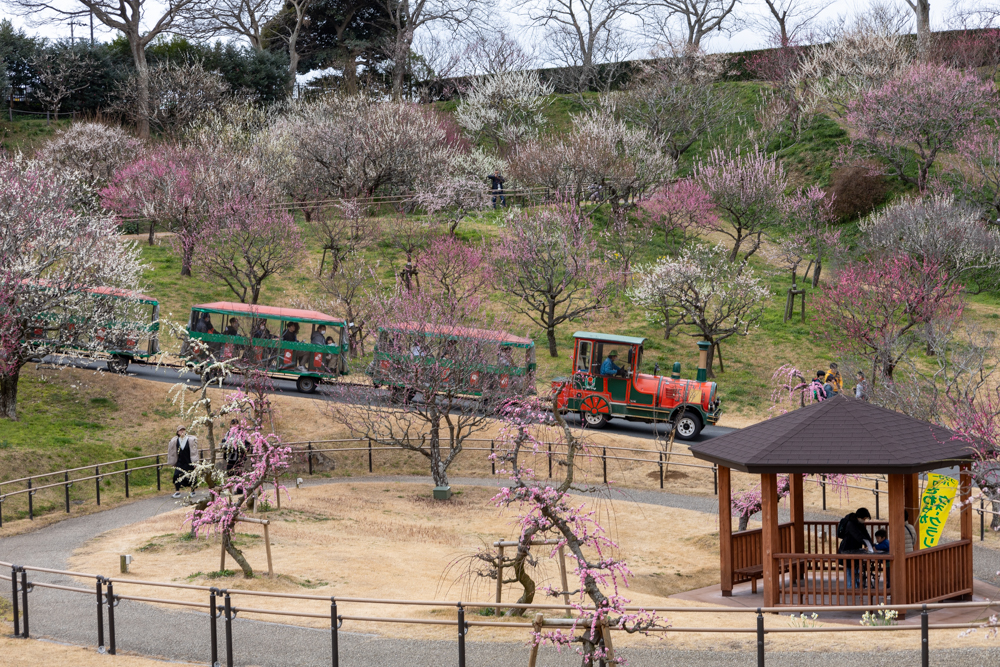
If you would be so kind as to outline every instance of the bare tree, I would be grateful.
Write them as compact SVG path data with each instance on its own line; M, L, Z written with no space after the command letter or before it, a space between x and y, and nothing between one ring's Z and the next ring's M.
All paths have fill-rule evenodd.
M565 76L559 87L581 93L592 88L607 92L615 77L616 65L626 58L634 48L624 37L621 22L624 17L635 12L639 6L636 0L549 0L536 4L522 0L518 5L525 13L532 25L546 30L548 58L565 69Z
M289 56L289 90L293 89L299 61L301 56L298 50L298 42L307 19L307 13L314 0L287 0L285 4L286 10L290 15L290 20L282 23L276 32L277 37L286 44Z
M406 73L410 66L411 52L416 31L434 24L445 25L453 30L459 27L476 24L480 7L479 0L378 0L388 16L388 22L392 29L383 46L385 53L392 61L392 92L395 99L400 100L403 95L403 84Z
M520 71L534 69L537 65L537 55L534 49L528 49L512 34L509 26L497 25L492 20L488 29L477 30L466 49L466 64L472 68L467 74L475 74L479 73L494 74Z
M31 64L40 84L33 91L45 108L53 114L57 121L59 117L59 111L64 101L73 94L87 87L89 83L85 76L90 68L88 61L71 48L57 47L43 50L31 60Z
M914 13L916 21L917 35L917 47L918 53L921 57L925 57L928 53L930 48L931 35L930 26L930 4L929 0L904 0Z
M688 45L699 46L704 38L714 32L732 29L738 24L733 12L740 0L653 0L649 3L650 11L649 15L643 17L653 32L672 41L677 31L676 25L680 24L684 39Z
M173 29L184 15L200 0L173 0L165 5L159 5L160 13L147 11L147 0L70 0L66 3L55 0L4 0L13 10L37 24L57 23L88 13L111 29L121 32L128 42L137 74L136 103L138 110L138 134L144 139L149 137L148 111L149 101L147 88L149 72L145 49L157 36Z
M258 51L263 50L265 25L279 12L285 3L281 0L211 0L205 4L192 6L184 32L199 37L214 37L220 35L234 35L244 37L248 40L252 48Z
M748 16L747 21L752 25L767 32L774 32L780 46L789 45L801 37L801 33L809 28L821 13L833 4L833 0L763 0L766 10Z

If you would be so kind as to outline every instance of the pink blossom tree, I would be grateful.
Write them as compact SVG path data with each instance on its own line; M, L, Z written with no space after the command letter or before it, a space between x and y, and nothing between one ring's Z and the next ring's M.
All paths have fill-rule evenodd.
M834 196L829 196L817 186L812 186L785 199L785 225L793 230L793 245L797 243L807 252L804 257L808 262L802 276L806 276L812 268L812 288L818 287L824 259L831 252L836 252L840 245L840 231L830 228L835 218L833 211Z
M956 439L966 442L975 453L973 469L974 483L992 503L994 513L991 520L991 528L995 531L1000 531L1000 393L985 391L973 397L955 403L950 426L957 432Z
M785 209L785 191L787 184L785 171L773 155L769 155L756 147L750 150L739 150L728 152L718 148L713 150L704 162L699 163L695 171L694 181L708 193L717 211L723 214L713 229L732 239L733 245L729 260L735 262L742 250L744 262L760 248L765 233L779 226Z
M681 246L690 233L713 228L719 224L718 216L714 212L714 205L712 199L704 189L691 179L683 179L663 187L654 192L650 197L640 202L639 207L652 223L664 231L665 241L669 247L671 243L671 235L676 232L681 233Z
M218 415L238 422L230 427L225 439L228 448L232 449L239 464L221 472L213 459L201 462L192 474L201 477L211 477L215 483L210 489L207 503L191 512L188 518L195 533L212 532L221 536L225 549L240 566L245 578L253 578L253 570L241 551L232 541L232 535L249 499L264 491L264 485L277 479L278 475L288 468L292 448L282 444L281 439L273 433L266 433L261 418L270 411L269 400L238 391L226 397L226 402ZM285 488L277 484L273 493L279 493Z
M195 241L199 249L193 264L204 273L223 281L242 303L257 304L264 281L270 277L294 267L304 248L298 227L290 214L285 211L268 207L269 203L237 194L231 199L215 205L203 224Z
M534 540L555 539L558 543L550 547L554 555L559 548L565 548L579 582L578 592L541 589L551 595L573 594L574 623L569 629L533 633L534 644L547 642L559 647L579 643L583 666L591 666L597 663L624 664L623 660L612 653L604 640L605 633L612 628L629 633L645 633L667 623L653 612L625 610L630 601L621 594L632 574L626 562L619 556L620 548L599 523L595 512L569 494L574 490L576 460L591 455L588 447L568 426L553 401L551 409L538 401L512 400L503 408L498 450L493 456L497 463L497 474L507 476L511 483L500 490L493 500L499 508L516 510L519 531L517 552L503 566L523 569ZM543 454L554 436L559 442L557 461L564 473L557 487L538 480L525 458Z
M847 119L859 133L852 144L861 154L884 161L893 175L923 191L927 188L930 170L941 153L953 150L961 139L994 120L997 116L996 89L992 82L984 82L975 73L957 71L941 65L921 63L911 67L900 75L865 93L850 104ZM909 166L916 153L916 174Z
M424 277L422 289L438 294L447 302L464 301L482 296L483 290L493 283L494 277L487 250L483 247L465 243L449 235L434 238L420 256L418 262L419 271Z
M27 362L69 346L101 349L107 337L136 336L145 325L133 293L140 285L142 267L137 246L122 239L111 216L74 211L79 185L72 173L17 159L0 159L0 418L17 420L17 393L20 370ZM94 293L87 288L106 288L105 293Z
M557 357L556 327L564 322L585 316L607 308L620 283L621 275L602 261L597 246L592 222L571 201L529 213L516 213L503 228L492 257L498 285L514 299L509 302L513 310L524 315L545 330L550 356Z
M891 381L896 367L919 339L924 324L958 319L962 312L961 286L950 280L948 272L939 261L932 258L916 258L899 253L850 264L844 268L833 283L824 286L819 305L820 317L843 351L856 354L868 360L873 382L879 379Z
M963 167L958 175L959 189L963 197L979 205L989 212L990 217L1000 221L1000 133L991 128L982 128L961 139L956 150Z

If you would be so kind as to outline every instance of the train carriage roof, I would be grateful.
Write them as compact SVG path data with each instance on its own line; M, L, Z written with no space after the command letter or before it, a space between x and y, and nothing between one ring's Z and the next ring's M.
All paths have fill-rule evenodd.
M608 334L579 331L574 333L574 339L583 339L629 345L643 345L646 339L638 337L620 336Z
M529 348L534 347L534 341L529 338L515 336L503 331L481 329L469 327L435 326L417 322L399 322L384 327L380 329L409 332L432 336L493 340L500 344L515 347Z
M338 318L316 311L300 309L251 305L233 302L213 302L211 303L193 305L191 310L206 311L229 315L246 316L248 315L260 319L273 319L298 322L328 324L344 327L346 323L343 319Z

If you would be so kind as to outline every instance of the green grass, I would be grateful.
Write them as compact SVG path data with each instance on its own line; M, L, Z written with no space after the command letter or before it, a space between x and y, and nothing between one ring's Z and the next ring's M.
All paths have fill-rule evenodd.
M6 112L0 118L0 151L8 151L12 153L20 151L29 156L55 134L57 130L68 128L71 122L68 116L59 120L47 123L44 117L26 118L15 114L13 122L8 121Z

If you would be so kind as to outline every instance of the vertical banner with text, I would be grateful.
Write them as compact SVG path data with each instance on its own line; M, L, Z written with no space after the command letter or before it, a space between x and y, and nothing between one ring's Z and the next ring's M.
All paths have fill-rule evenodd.
M927 485L921 499L919 523L919 545L921 549L934 547L938 544L954 500L959 483L956 479L939 474L929 473L927 477Z

